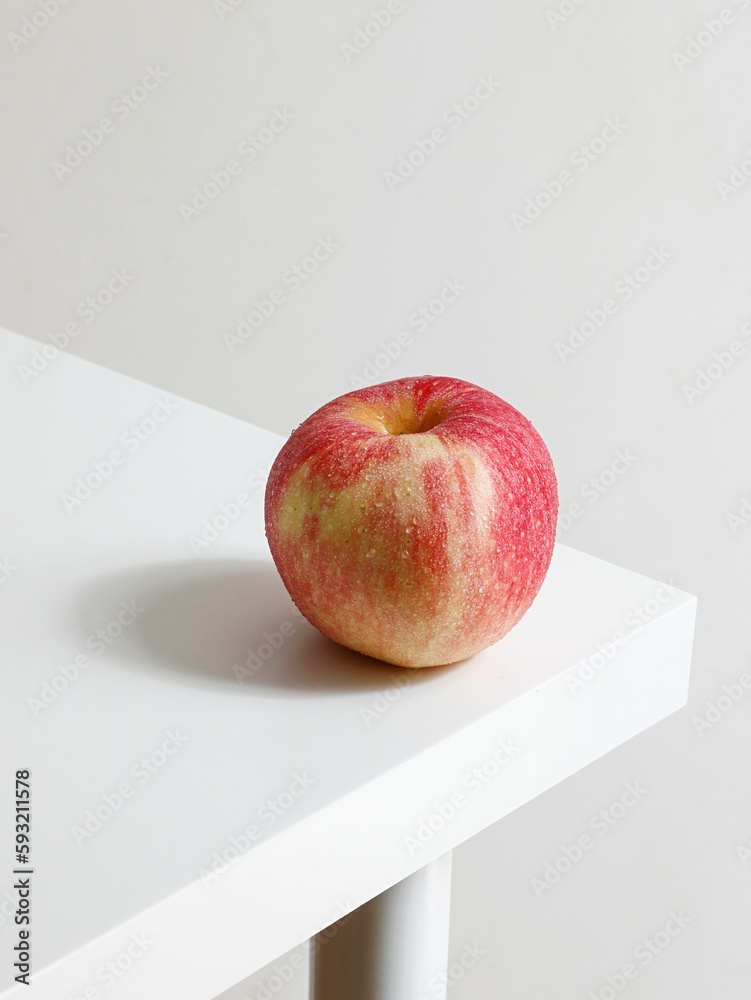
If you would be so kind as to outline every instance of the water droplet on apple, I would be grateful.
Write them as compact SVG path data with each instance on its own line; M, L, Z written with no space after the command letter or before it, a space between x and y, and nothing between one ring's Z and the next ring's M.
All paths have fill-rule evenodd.
M402 556L404 558L408 558L409 556L409 551L405 549L404 551L403 549Z
M407 526L406 529L405 528L407 534L410 534L412 530L413 529L409 526Z

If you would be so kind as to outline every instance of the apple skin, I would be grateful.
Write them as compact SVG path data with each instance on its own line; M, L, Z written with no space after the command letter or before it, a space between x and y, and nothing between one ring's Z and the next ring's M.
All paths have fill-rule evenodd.
M266 533L273 560L292 599L304 617L331 640L370 656L403 667L427 667L462 661L501 639L526 613L546 576L553 551L558 511L558 488L553 462L543 440L526 417L490 391L463 380L438 375L398 379L347 393L322 406L293 431L271 466L265 494Z

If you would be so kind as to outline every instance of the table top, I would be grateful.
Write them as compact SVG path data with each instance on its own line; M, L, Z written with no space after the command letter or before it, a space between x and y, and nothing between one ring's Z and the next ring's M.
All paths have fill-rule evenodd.
M2 726L13 748L2 779L8 787L17 768L31 772L32 998L165 997L208 1000L394 883L686 703L695 597L559 544L538 599L520 624L498 644L464 663L416 672L393 667L333 645L299 616L273 567L263 532L263 492L267 471L284 438L88 362L0 330L1 386L0 610L4 652ZM14 900L12 802L2 802L0 898ZM8 961L3 963L0 997L25 996ZM0 927L3 954L10 956L17 928L6 918ZM107 980L106 963L128 953L127 972Z

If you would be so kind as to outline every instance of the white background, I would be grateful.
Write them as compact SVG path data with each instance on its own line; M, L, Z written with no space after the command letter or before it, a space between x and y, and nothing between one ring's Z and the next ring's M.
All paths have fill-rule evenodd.
M750 241L751 175L751 3L728 0L595 0L559 5L538 0L504 4L403 0L363 51L342 49L385 3L256 0L123 3L45 0L50 17L33 0L6 0L1 12L0 323L171 391L286 434L318 406L356 384L415 374L449 374L484 385L523 411L543 434L557 465L563 513L578 503L558 534L566 543L695 593L700 600L689 706L455 851L451 959L475 943L487 954L449 990L453 998L608 999L607 981L631 961L639 973L621 991L631 1000L747 1000L751 993L751 692L733 703L722 691L750 670L751 473L749 466L751 337ZM299 970L280 993L271 966L223 998L304 997L307 977ZM285 298L244 343L228 345L224 335L277 287ZM589 831L595 845L551 888L534 890L563 849ZM601 837L590 824L620 798L628 782L641 782L647 794ZM449 278L466 289L425 331L408 319L435 297ZM405 181L387 176L439 126L447 137ZM681 908L691 922L647 963L640 948ZM474 92L482 76L498 84L456 130L442 116ZM610 297L618 309L562 358L561 345ZM289 275L323 238L340 246L295 288ZM84 301L106 287L114 268L131 276L121 294L101 296L93 318ZM113 124L79 159L65 157L104 117ZM564 169L573 181L535 208L530 204ZM264 148L262 131L278 108L290 121ZM231 159L239 166L223 190L210 186ZM261 149L250 163L237 151L258 135ZM396 358L384 353L403 330L411 336ZM639 273L653 247L665 261L658 269ZM631 456L623 474L608 474L619 450ZM185 207L208 184L206 207L194 213ZM609 118L622 134L598 145ZM700 724L718 698L729 709ZM630 273L638 287L629 298L620 282ZM584 144L595 161L581 167Z

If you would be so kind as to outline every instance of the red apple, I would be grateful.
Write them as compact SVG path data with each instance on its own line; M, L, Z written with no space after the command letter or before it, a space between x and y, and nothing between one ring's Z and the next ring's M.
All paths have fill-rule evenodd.
M425 667L460 661L498 641L518 622L530 606L546 576L553 550L558 509L557 483L552 459L540 435L519 411L489 391L457 378L425 376L404 378L349 392L320 407L291 434L271 467L265 495L266 532L273 560L289 593L302 614L327 637L362 653L404 667Z

